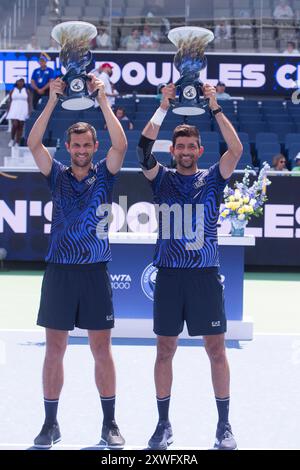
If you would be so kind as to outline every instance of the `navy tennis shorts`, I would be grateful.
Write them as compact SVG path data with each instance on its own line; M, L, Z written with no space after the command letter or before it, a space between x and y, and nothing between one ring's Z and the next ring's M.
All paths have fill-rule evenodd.
M217 266L207 268L159 268L157 275L154 296L154 331L157 335L166 336L178 336L182 331L186 321L189 336L208 335L214 335L226 332L226 319L224 305L224 290Z
M37 322L38 325L48 328L60 330L73 330L74 326L84 329L93 330L102 330L114 328L114 314L112 300L112 289L106 263L95 263L93 264L80 264L76 265L58 264L48 264L44 276L42 285L40 305Z

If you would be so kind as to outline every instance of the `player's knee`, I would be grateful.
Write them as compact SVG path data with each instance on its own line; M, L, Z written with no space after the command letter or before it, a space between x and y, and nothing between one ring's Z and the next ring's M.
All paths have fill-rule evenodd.
M224 345L222 342L216 342L218 343L206 344L205 348L208 355L211 361L216 362L223 362L226 358L226 353Z
M100 361L106 360L111 354L111 344L110 340L106 340L108 341L103 341L95 343L90 344L90 347L95 360Z
M157 360L161 362L164 362L172 359L176 351L177 345L173 343L165 342L162 341L158 343L157 350Z
M48 346L47 344L45 360L51 362L55 362L60 361L63 359L66 347L65 344L56 343L49 345Z

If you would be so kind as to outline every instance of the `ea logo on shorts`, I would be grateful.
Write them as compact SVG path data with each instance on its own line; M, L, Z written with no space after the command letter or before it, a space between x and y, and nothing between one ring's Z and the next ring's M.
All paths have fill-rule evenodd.
M191 100L195 98L197 94L196 90L194 86L189 85L184 88L183 93L184 98Z
M84 82L79 78L75 78L77 79L73 79L70 85L70 89L75 92L81 92L84 88Z
M155 267L151 264L149 264L144 270L141 277L141 286L144 293L149 299L153 301L154 297L154 290L156 281L157 271L158 271L156 267Z

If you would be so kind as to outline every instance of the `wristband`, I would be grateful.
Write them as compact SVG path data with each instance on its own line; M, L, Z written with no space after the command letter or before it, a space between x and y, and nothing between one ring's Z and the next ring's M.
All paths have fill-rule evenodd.
M162 123L167 114L167 110L163 110L160 106L155 112L151 119L150 120L151 123L157 125L157 126L161 126Z
M214 116L220 112L224 112L223 111L221 107L220 105L217 109L213 110L211 110L211 114Z

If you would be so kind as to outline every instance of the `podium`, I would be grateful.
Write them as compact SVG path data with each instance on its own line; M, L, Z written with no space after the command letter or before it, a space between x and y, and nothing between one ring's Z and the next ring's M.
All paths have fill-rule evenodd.
M152 321L153 293L155 283L156 269L152 264L154 249L157 237L157 233L140 233L116 232L109 235L113 260L108 265L113 291L113 299L115 315L115 327L112 331L112 337L139 338L150 338L154 337ZM250 318L244 318L243 313L244 254L244 246L255 246L255 240L254 236L234 237L228 235L219 235L218 240L220 256L220 272L225 289L225 308L227 319L227 328L226 339L237 340L251 340L253 336L253 324ZM86 331L76 328L70 336L86 336ZM180 337L189 338L186 327Z

